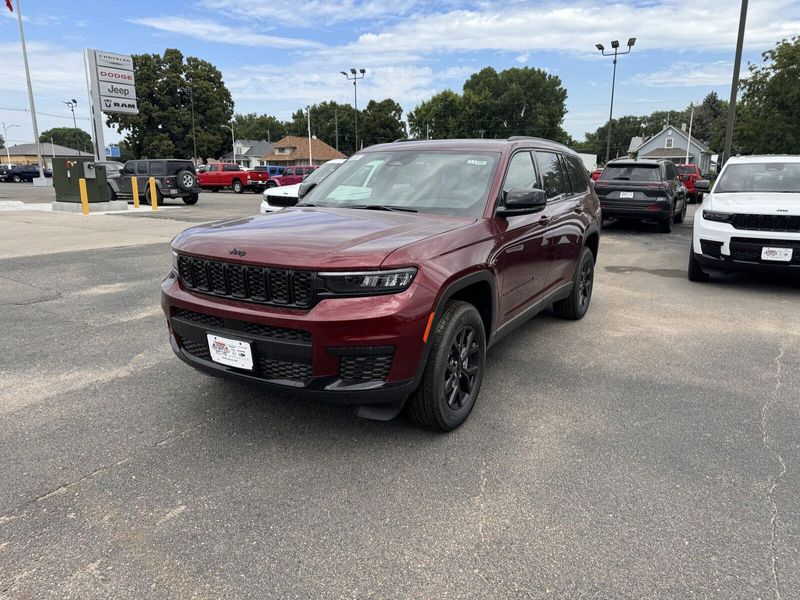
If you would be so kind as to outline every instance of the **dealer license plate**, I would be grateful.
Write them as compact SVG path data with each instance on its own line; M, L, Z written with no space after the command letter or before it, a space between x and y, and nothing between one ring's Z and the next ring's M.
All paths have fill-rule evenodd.
M763 247L761 255L762 260L778 261L783 262L791 262L793 254L793 248L785 248Z
M208 343L212 361L225 365L248 370L253 370L253 361L251 347L249 343L243 341L226 338L212 334L207 334Z
M630 191L621 191L620 194L620 198L623 199L633 199L634 197L634 192Z

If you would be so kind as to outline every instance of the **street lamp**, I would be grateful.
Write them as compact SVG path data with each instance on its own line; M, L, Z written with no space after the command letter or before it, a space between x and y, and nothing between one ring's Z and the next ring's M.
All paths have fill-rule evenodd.
M71 111L72 113L74 128L77 129L76 119L75 115L74 110L77 105L77 101L76 99L72 99L68 101L63 101L63 103L67 105Z
M604 56L613 56L613 66L612 85L610 109L609 115L607 136L606 163L608 163L610 156L612 121L615 86L616 67L618 55L629 54L637 39L633 37L628 39L627 45L628 50L620 52L619 49L620 45L618 40L611 41L611 46L613 52L606 52L603 44L596 44L596 48Z
M236 163L236 152L235 143L234 130L232 126L222 124L224 125L219 125L223 128L227 128L231 131L232 141L233 158L233 162Z
M345 76L348 81L353 81L354 88L355 126L355 150L358 151L358 119L357 96L357 81L364 78L366 70L363 68L358 69L350 68L349 73L342 71L340 73Z
M7 130L14 127L19 127L18 125L10 124L8 125L4 122L2 122L3 132L3 138L4 144L6 148L7 158L7 164L10 168L10 153L8 139L7 134Z

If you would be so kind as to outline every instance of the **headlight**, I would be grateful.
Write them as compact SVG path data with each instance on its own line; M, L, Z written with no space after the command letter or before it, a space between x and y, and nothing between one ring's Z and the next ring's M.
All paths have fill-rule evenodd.
M729 223L733 220L734 215L730 213L724 213L711 211L707 210L703 210L703 217L705 220L718 222L725 223Z
M417 269L413 267L389 271L337 272L327 272L317 274L324 281L324 287L330 292L336 295L367 295L398 292L408 288L416 275Z
M171 264L172 270L176 273L178 273L178 254L175 250L171 250L172 259L171 260Z

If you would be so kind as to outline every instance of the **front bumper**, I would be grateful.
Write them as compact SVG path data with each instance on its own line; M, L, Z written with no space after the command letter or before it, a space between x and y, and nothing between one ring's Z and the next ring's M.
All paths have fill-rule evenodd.
M344 404L396 403L405 399L417 386L425 351L423 336L435 294L415 282L408 290L398 294L371 297L326 299L306 311L229 300L192 292L183 288L172 272L162 283L162 307L168 320L172 349L184 362L205 373ZM226 366L212 361L207 346L207 332L250 342L255 366L252 371Z

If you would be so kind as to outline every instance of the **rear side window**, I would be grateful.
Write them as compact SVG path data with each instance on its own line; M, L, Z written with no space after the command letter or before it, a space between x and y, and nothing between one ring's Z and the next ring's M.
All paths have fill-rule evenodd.
M180 171L186 170L195 173L195 168L193 163L189 161L168 161L167 166L167 174L173 175L177 175Z
M621 180L624 181L641 181L654 182L659 181L660 177L658 165L612 165L607 165L599 179L605 181Z
M224 165L223 166L223 171L238 171L240 170L239 165L233 164L226 164Z
M150 175L155 176L161 176L165 175L165 167L164 162L160 161L156 161L151 163L150 164Z
M148 165L146 161L139 161L136 165L136 173L139 175L146 175L148 172Z
M570 182L571 184L573 193L578 194L588 191L589 187L586 172L581 162L573 157L564 157Z
M541 176L543 189L546 193L547 198L551 198L567 193L567 188L565 182L565 176L557 153L543 152L537 151L535 154Z
M516 188L525 188L532 189L536 182L536 176L530 152L519 152L514 154L508 167L503 189L506 192Z

